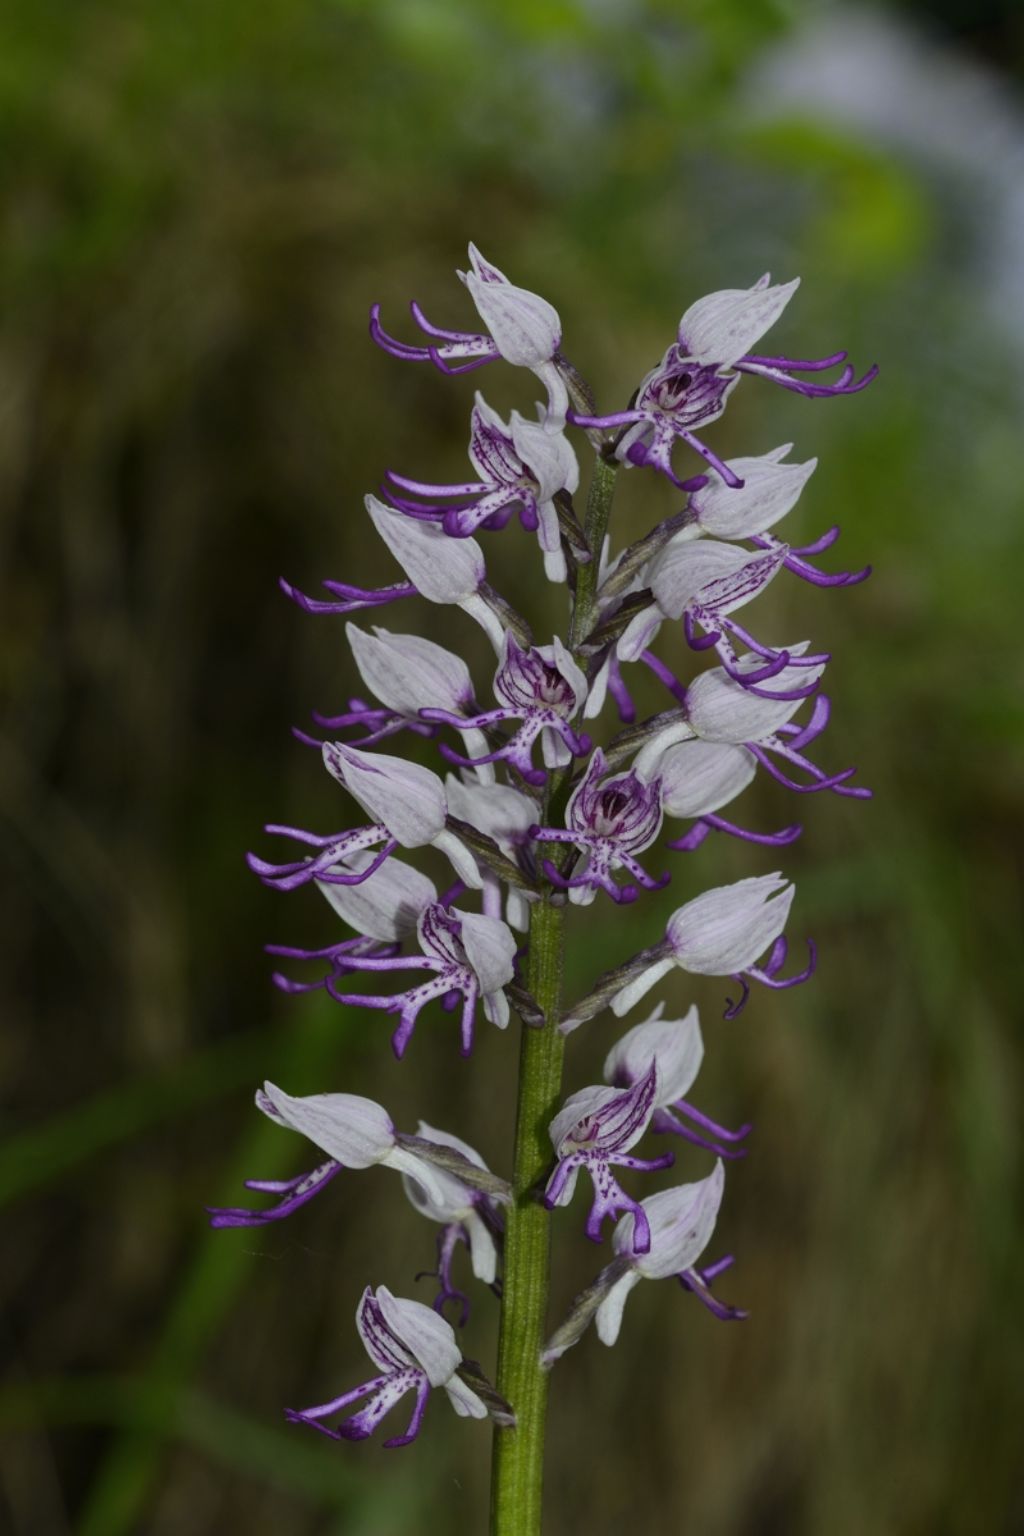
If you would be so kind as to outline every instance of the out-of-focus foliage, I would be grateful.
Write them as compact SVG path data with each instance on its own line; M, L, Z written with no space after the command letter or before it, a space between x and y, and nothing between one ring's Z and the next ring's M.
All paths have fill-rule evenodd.
M322 1445L281 1423L280 1409L342 1389L361 1367L350 1318L364 1282L408 1286L433 1242L383 1172L352 1177L278 1231L207 1234L201 1206L237 1197L240 1178L301 1166L302 1150L247 1106L265 1074L297 1093L341 1087L375 1095L410 1129L418 1115L459 1132L501 1165L512 1110L505 1097L515 1040L485 1030L472 1065L458 1062L449 1024L426 1018L402 1067L391 1061L380 1021L272 992L260 943L331 935L314 898L280 901L245 874L241 857L268 818L332 827L338 794L286 727L348 696L340 626L301 617L277 593L276 577L389 579L387 556L370 546L360 499L386 468L459 479L472 388L528 407L531 383L496 371L453 382L375 353L364 332L371 299L398 332L409 295L445 324L470 313L454 275L467 239L562 310L566 349L609 407L624 400L693 296L772 272L805 278L777 339L806 353L843 346L884 371L868 395L819 406L745 383L715 433L716 448L754 453L790 439L822 463L794 522L809 538L839 520L847 564L876 563L871 584L831 596L776 582L764 632L811 635L835 653L829 763L857 760L879 798L869 807L813 803L786 865L799 884L795 931L814 931L824 957L814 985L719 1026L720 990L697 986L710 1046L700 1101L722 1118L757 1120L752 1156L729 1178L721 1240L740 1257L727 1289L754 1312L743 1328L721 1328L672 1287L643 1287L613 1353L589 1338L554 1373L550 1531L692 1530L705 1536L1012 1532L1021 1525L1020 950L1021 314L993 312L985 272L1000 212L938 158L769 90L770 65L831 11L800 3L416 0L77 5L9 0L0 59L5 235L0 248L0 486L7 576L0 660L7 710L0 802L10 882L1 1065L9 1107L0 1171L3 1212L0 1522L17 1536L479 1530L487 1484L487 1432L434 1411L420 1445L392 1459L369 1447ZM594 908L576 924L571 990L648 938L669 897L624 916ZM711 843L673 866L675 897L774 863ZM512 529L486 546L498 584L538 611L532 545ZM674 508L663 487L629 474L616 516L622 540ZM598 1265L571 1214L558 1224L559 1305ZM616 1027L608 1017L574 1038L569 1087L592 1080ZM1013 70L1014 21L988 6L984 41L997 65ZM413 604L392 622L465 642L468 632ZM793 808L769 788L752 798L750 821L777 826ZM469 1351L490 1358L494 1322L480 1297ZM921 68L945 46L922 39Z

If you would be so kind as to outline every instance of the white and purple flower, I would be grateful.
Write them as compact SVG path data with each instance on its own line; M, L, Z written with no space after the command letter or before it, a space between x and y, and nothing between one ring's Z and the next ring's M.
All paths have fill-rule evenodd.
M636 1214L635 1251L646 1252L650 1244L649 1224L639 1204L623 1190L610 1170L615 1166L647 1172L671 1166L675 1156L670 1152L652 1160L630 1156L630 1149L640 1140L652 1121L657 1099L657 1071L653 1060L644 1074L629 1088L590 1086L570 1096L550 1124L549 1132L557 1161L545 1188L543 1203L550 1209L570 1204L580 1170L587 1172L593 1184L593 1199L585 1227L587 1237L599 1243L603 1221L625 1209Z
M433 1182L429 1188L413 1174L403 1174L403 1187L410 1202L419 1213L442 1226L437 1241L437 1270L420 1272L416 1279L429 1275L439 1280L439 1289L432 1306L441 1314L447 1301L456 1301L460 1309L460 1326L465 1326L470 1312L469 1296L454 1286L451 1274L454 1252L462 1242L469 1247L473 1276L500 1294L497 1276L499 1245L503 1231L503 1222L497 1202L487 1191L468 1184L465 1177L435 1166ZM488 1173L487 1165L476 1150L459 1138L420 1121L416 1135L420 1141L450 1149L475 1168Z
M606 1083L622 1088L632 1087L655 1066L657 1087L651 1126L653 1132L671 1132L727 1160L745 1156L745 1149L736 1145L744 1140L752 1128L749 1124L733 1131L710 1119L687 1101L686 1096L697 1077L705 1054L697 1007L693 1005L682 1018L664 1018L664 1004L660 1004L646 1021L631 1028L608 1053L603 1072Z
M349 727L362 727L366 733L351 744L364 749L406 729L427 738L436 731L421 720L417 711L426 703L456 714L475 712L473 686L468 667L462 659L434 642L416 635L396 634L376 625L370 634L350 622L346 626L346 637L362 681L377 701L377 706L357 697L348 701L348 710L332 716L317 712L312 717L319 727L333 731ZM480 751L487 745L478 733L468 730L463 734L467 751ZM301 740L311 741L304 733L294 732ZM321 741L311 743L322 748Z
M456 765L468 767L502 762L510 764L531 786L545 783L547 771L533 766L532 752L539 738L546 768L565 766L574 755L586 755L592 745L588 736L575 730L570 721L582 710L588 689L585 676L561 641L556 638L551 646L522 648L511 631L506 631L502 659L492 683L500 707L463 719L447 711L426 707L419 712L424 720L485 730L511 722L522 722L513 734L490 752L471 757L462 756L442 745L442 756Z
M662 808L666 816L693 820L694 826L681 837L667 842L666 846L674 850L688 852L698 847L712 831L719 831L754 844L777 847L787 846L799 837L802 829L797 823L770 833L759 833L740 826L718 814L755 779L758 763L752 751L744 746L708 741L695 737L672 745L658 755L655 764L656 782L660 787Z
M635 1215L627 1212L613 1233L613 1248L628 1264L625 1274L614 1283L596 1311L596 1328L601 1341L611 1347L618 1339L626 1298L641 1280L676 1278L722 1320L737 1320L747 1317L746 1311L722 1304L711 1294L710 1281L734 1262L731 1254L703 1271L695 1267L713 1235L724 1191L724 1167L720 1159L708 1178L649 1196L641 1205L650 1233L650 1250L638 1251L634 1238Z
M874 366L858 379L843 351L821 359L798 359L753 353L750 349L779 318L799 285L799 279L773 286L767 274L748 290L719 290L692 304L680 320L677 341L668 348L660 364L644 377L631 408L604 416L571 413L569 419L577 425L593 429L625 428L616 445L617 456L626 463L653 467L681 489L689 489L689 482L678 479L671 466L672 449L677 438L698 453L729 487L740 488L743 479L712 451L695 432L722 416L729 396L743 373L761 376L809 398L852 394L866 387L878 373ZM829 384L797 377L801 373L817 374L842 365L840 376Z
M556 430L564 423L569 397L558 363L562 324L554 307L538 295L511 283L499 269L486 262L473 243L469 244L470 272L458 274L466 287L489 334L446 330L433 326L414 300L410 307L415 322L430 339L426 346L409 346L390 337L380 325L380 305L371 307L370 334L374 341L393 356L403 360L430 361L444 374L463 374L500 357L514 366L528 367L548 389L548 420Z
M440 523L445 534L457 539L469 537L480 529L497 530L504 528L517 509L523 529L537 533L548 578L559 583L567 578L555 497L561 492L573 493L579 485L579 462L566 436L543 423L531 422L513 410L508 427L478 393L472 415L469 456L479 475L479 480L441 484L416 480L388 471L388 494L396 507L413 518ZM433 501L457 499L457 503L445 509L430 505Z
M534 826L530 832L536 842L570 845L582 853L582 864L565 874L546 858L541 865L552 885L569 891L570 900L577 904L589 904L601 888L619 904L635 901L640 889L658 890L668 882L668 874L657 880L646 873L635 856L654 842L662 825L662 801L659 781L645 782L634 772L607 776L605 754L597 748L566 807L566 830ZM613 871L624 868L636 883L620 885L613 879Z
M645 661L683 706L678 715L653 734L638 754L633 767L643 776L652 777L662 772L663 754L675 744L696 739L713 745L743 748L773 779L800 794L830 790L850 798L870 799L871 789L850 784L855 767L828 775L805 756L804 749L821 735L829 721L830 705L826 695L817 696L808 722L802 726L791 723L804 700L815 690L825 667L822 662L805 669L806 641L784 647L792 662L769 680L752 687L742 685L722 667L700 673L689 685L683 686L666 667L646 656ZM756 669L755 661L741 660L739 669ZM724 758L717 762L717 770L728 778ZM792 776L795 769L811 781L803 783ZM681 809L673 814L691 814ZM680 786L680 807L684 803Z
M244 1227L261 1226L287 1217L319 1193L342 1168L361 1170L377 1165L387 1166L414 1180L433 1196L443 1197L441 1181L428 1161L403 1146L388 1113L379 1104L362 1096L340 1093L293 1097L268 1081L256 1095L256 1105L268 1118L307 1137L328 1157L311 1170L286 1181L247 1180L245 1188L282 1197L275 1205L260 1211L237 1208L210 1208L211 1227Z
M653 560L647 574L653 601L634 615L618 643L617 652L620 661L634 661L644 656L665 620L682 620L686 641L695 652L714 647L727 673L744 688L753 689L788 667L820 669L830 658L820 655L794 657L790 651L762 644L730 615L760 595L783 567L788 547L780 544L773 550L753 554L739 546L708 539L688 540L677 535ZM733 645L737 639L752 653L741 660Z
M399 846L409 849L431 846L446 854L463 884L478 889L482 881L474 858L447 825L447 804L442 781L427 768L387 754L366 752L339 742L324 742L322 749L324 765L374 820L368 825L348 832L322 835L279 824L268 824L264 830L270 834L287 836L317 852L284 864L272 864L250 853L247 862L264 883L280 890L291 890L313 881L344 886L360 884L370 878ZM353 868L352 857L382 844L381 850L369 863Z
M726 1018L736 1017L748 998L750 979L774 990L787 989L808 980L815 970L816 952L813 941L808 941L809 961L803 972L785 979L779 975L789 950L783 932L796 889L780 873L746 879L708 891L688 902L671 915L662 941L600 977L589 995L573 1006L560 1022L560 1030L567 1035L608 1007L621 1018L661 979L676 968L698 975L732 977L742 988L738 1002L727 1001ZM768 951L761 964L756 963Z
M808 941L810 959L803 973L783 979L779 975L789 949L783 933L796 888L777 872L770 875L746 878L730 885L709 890L678 909L669 920L663 942L651 954L650 960L611 1002L612 1011L621 1018L665 973L677 967L692 974L731 977L743 988L738 1003L728 1005L726 1017L733 1017L741 1010L749 994L749 979L776 990L787 989L809 979L815 969L816 953L813 941ZM768 949L769 953L762 965L755 963Z
M601 1341L611 1347L618 1339L627 1297L642 1280L676 1278L687 1291L694 1293L719 1320L741 1320L748 1315L744 1310L721 1303L711 1290L712 1281L735 1262L730 1254L708 1266L696 1267L713 1234L724 1191L724 1168L720 1159L708 1178L651 1195L620 1219L612 1238L616 1256L589 1287L576 1298L566 1319L542 1350L542 1364L549 1368L578 1342L593 1321ZM642 1213L648 1235L647 1246L639 1248L634 1234Z
M372 1435L383 1419L410 1390L416 1393L413 1416L405 1433L384 1441L386 1449L407 1445L419 1434L430 1389L442 1387L459 1417L486 1418L489 1410L483 1399L457 1374L464 1360L450 1325L434 1310L417 1301L396 1297L385 1287L365 1288L356 1313L356 1325L363 1345L380 1374L324 1404L300 1410L285 1410L289 1421L308 1425L335 1440L362 1440ZM332 1428L324 1422L365 1397L365 1405Z
M307 612L344 615L365 609L383 606L403 597L421 596L434 604L459 606L483 628L496 652L500 654L504 631L499 617L486 599L486 566L482 550L473 538L451 540L434 522L421 522L369 495L365 496L365 505L377 532L403 570L408 580L377 589L361 588L348 583L326 580L321 583L332 595L331 600L313 599L282 578L281 589Z
M477 1004L481 1003L486 1018L502 1030L509 1022L509 1002L503 989L514 978L517 944L513 933L501 919L477 913L464 912L435 903L426 907L416 924L421 954L359 959L358 968L362 972L389 973L412 969L432 972L432 978L394 996L349 992L331 976L325 981L328 992L341 1004L361 1006L398 1014L399 1021L391 1039L394 1054L402 1059L422 1008L434 999L442 1000L449 1009L463 999L460 1020L460 1054L467 1057L472 1051Z

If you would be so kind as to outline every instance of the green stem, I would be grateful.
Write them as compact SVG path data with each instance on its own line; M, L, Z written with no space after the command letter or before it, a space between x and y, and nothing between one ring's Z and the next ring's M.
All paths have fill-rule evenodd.
M619 466L617 461L608 459L600 454L596 458L588 495L584 526L585 537L592 554L591 562L578 568L576 590L569 638L570 648L579 645L592 629L596 615L596 597L600 559L611 511Z
M517 1416L517 1428L495 1430L492 1471L491 1536L537 1536L540 1531L548 1375L540 1366L540 1350L544 1341L549 1282L550 1216L537 1199L537 1188L552 1159L547 1127L557 1108L561 1084L564 1039L557 1029L562 977L564 905L552 905L548 896L532 905L526 983L545 1017L543 1028L522 1028L513 1182L515 1197L507 1217L497 1383L499 1392L512 1404Z
M544 1446L549 1375L540 1365L540 1352L545 1339L550 1263L550 1215L538 1200L538 1190L552 1159L548 1128L560 1098L564 1041L556 1026L560 1010L564 941L564 902L548 890L531 908L526 984L544 1019L543 1026L522 1028L513 1174L514 1199L506 1221L497 1389L516 1411L517 1428L495 1431L491 1491L491 1536L539 1536L541 1529ZM618 463L598 455L589 489L584 528L593 559L578 570L568 646L579 646L595 623L599 562L612 506ZM550 779L545 800L545 821L564 789L557 774Z

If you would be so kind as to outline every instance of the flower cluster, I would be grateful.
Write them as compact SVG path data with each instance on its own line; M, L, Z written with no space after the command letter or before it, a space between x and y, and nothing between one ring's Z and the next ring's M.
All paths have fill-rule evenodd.
M464 282L480 324L469 330L439 328L413 303L420 342L393 338L373 306L370 335L387 353L456 375L500 360L534 374L547 394L533 419L514 410L506 422L477 392L469 416L469 476L446 484L388 471L383 496L366 496L368 518L401 569L402 579L377 589L327 579L327 599L282 586L308 612L350 615L415 596L464 612L483 629L494 660L480 670L432 639L349 622L345 631L366 696L313 718L326 739L310 737L339 793L337 832L269 823L265 833L292 846L283 863L252 852L249 867L277 892L316 887L344 931L324 947L268 947L285 966L273 979L288 994L322 989L339 1004L393 1016L392 1049L401 1060L423 1015L456 1014L459 1051L469 1056L480 1017L504 1031L514 1008L526 1029L570 1033L607 1010L618 1020L675 970L732 981L727 1018L745 1006L753 983L778 991L808 980L815 967L815 945L791 967L786 936L795 888L781 873L758 874L689 895L672 910L659 939L598 977L589 993L563 1012L529 990L537 914L601 900L630 904L673 878L649 850L673 821L667 851L694 852L714 831L774 849L787 847L801 829L750 830L723 814L761 772L793 792L866 797L851 768L825 769L806 754L828 725L829 703L821 687L830 658L805 642L759 638L736 616L787 571L821 587L853 585L868 572L825 573L813 561L836 541L838 529L799 544L776 533L807 487L816 461L793 462L791 445L723 460L703 438L746 375L812 398L855 394L877 371L856 375L843 352L808 360L753 351L795 295L798 281L717 292L689 306L663 358L640 382L627 409L601 414L562 349L562 323L550 302L514 284L472 246ZM253 1227L290 1217L341 1175L380 1166L399 1172L409 1204L438 1228L434 1307L367 1286L357 1306L356 1327L378 1375L327 1403L288 1415L335 1438L364 1439L407 1392L416 1394L410 1426L386 1445L405 1445L418 1434L430 1388L443 1387L458 1414L514 1425L516 1409L462 1353L445 1308L465 1327L471 1305L455 1274L461 1244L474 1277L501 1299L507 1230L524 1201L552 1210L571 1204L581 1172L593 1188L585 1235L596 1243L610 1219L612 1257L546 1344L537 1366L550 1367L593 1323L604 1344L618 1339L627 1295L643 1280L674 1278L720 1319L746 1316L712 1292L731 1255L703 1264L724 1196L725 1163L745 1156L750 1125L728 1129L689 1100L705 1051L696 1007L674 1016L663 1001L610 1047L602 1082L572 1091L550 1119L548 1167L530 1188L505 1182L466 1141L421 1120L415 1133L400 1133L379 1103L344 1091L297 1098L268 1083L257 1095L258 1109L317 1148L316 1164L294 1178L248 1181L270 1204L210 1211L214 1227ZM537 633L489 582L482 537L501 532L515 519L539 541L543 572L568 604L563 634ZM616 554L605 536L611 484L619 468L651 468L683 497L681 508ZM639 1196L618 1181L669 1169L678 1151L707 1160L700 1176ZM597 455L585 522L572 504L581 477L570 429ZM657 713L639 722L627 668L664 694ZM627 727L594 741L610 701ZM637 1155L643 1138L672 1138L674 1149ZM676 463L683 449L698 455L688 477ZM681 677L684 657L713 663ZM405 742L411 757L379 750Z

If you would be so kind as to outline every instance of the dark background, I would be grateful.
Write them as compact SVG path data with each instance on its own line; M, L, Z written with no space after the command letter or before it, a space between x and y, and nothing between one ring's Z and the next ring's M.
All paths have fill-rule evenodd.
M471 1065L457 1059L450 1021L425 1019L402 1066L390 1059L385 1020L273 992L263 942L326 942L335 931L314 897L278 898L243 868L265 819L344 825L336 790L287 728L343 701L354 681L339 620L305 618L278 594L276 578L394 579L360 504L385 469L460 479L471 390L529 409L533 380L505 369L454 381L379 354L365 336L370 301L403 336L410 295L443 325L473 318L457 279L467 241L561 310L566 348L608 409L621 404L702 292L800 272L804 286L771 340L799 355L844 346L883 375L857 400L817 404L747 382L710 435L719 451L758 452L789 439L822 463L793 520L793 537L843 523L842 562L876 565L870 584L834 595L779 581L759 611L763 633L807 634L833 652L834 721L818 755L832 768L856 760L878 797L866 808L823 796L804 807L805 838L783 858L799 889L791 932L814 932L823 953L816 982L720 1025L721 986L672 981L672 1003L701 1002L709 1049L697 1101L726 1121L756 1120L754 1154L730 1179L717 1243L740 1257L722 1292L753 1312L743 1327L720 1326L672 1285L635 1294L614 1352L589 1337L554 1373L549 1475L550 1532L689 1531L705 1536L985 1536L1024 1531L1020 1192L1021 410L1024 379L1022 11L1009 0L842 7L770 0L516 0L103 4L11 0L0 58L3 198L0 471L5 567L0 819L8 881L3 1038L0 1529L15 1536L393 1535L484 1528L489 1434L435 1403L414 1449L335 1446L283 1424L281 1407L323 1400L365 1372L351 1314L367 1280L409 1292L433 1242L386 1170L343 1179L297 1219L264 1233L207 1233L202 1205L237 1200L241 1178L298 1170L308 1151L251 1109L251 1090L267 1075L297 1093L345 1088L379 1097L407 1129L422 1113L507 1166L513 1040L484 1027ZM674 896L776 866L774 857L711 841L677 872L673 896L622 915L600 905L575 925L571 991L651 937ZM487 544L491 577L544 624L561 622L528 540L513 529ZM578 1201L556 1224L557 1306L596 1270ZM663 485L630 475L616 517L624 540L675 508ZM471 647L482 686L481 642L468 622L409 604L383 621ZM616 1030L609 1015L574 1038L567 1086L592 1082ZM793 801L759 784L739 818L766 827L792 818ZM493 1309L482 1295L466 1348L493 1362Z

